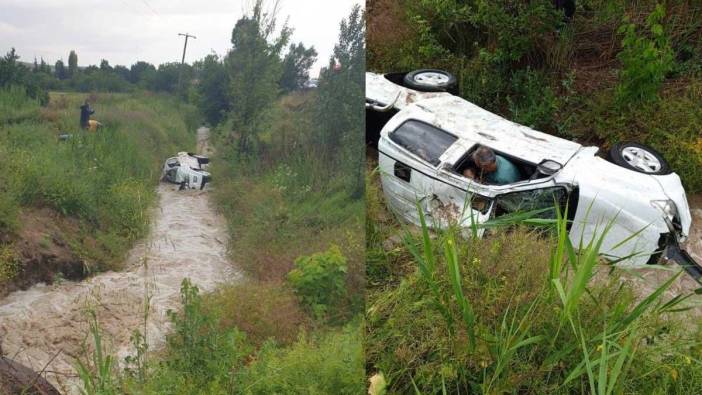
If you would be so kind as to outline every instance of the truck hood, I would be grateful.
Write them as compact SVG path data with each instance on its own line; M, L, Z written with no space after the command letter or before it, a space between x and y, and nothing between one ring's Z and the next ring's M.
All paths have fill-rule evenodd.
M653 206L651 201L658 200L672 200L675 204L682 227L683 236L688 236L691 223L691 217L683 186L677 174L673 173L666 175L649 175L623 168L594 155L596 151L596 147L588 147L575 156L557 176L555 181L574 184L580 188L581 196L599 200L601 204L611 205L611 209L632 215L619 215L621 220L627 222L629 218L634 221L625 227L634 233L644 226L655 226L662 234L668 231L661 210ZM581 200L580 204L590 204ZM613 210L610 214L615 214Z

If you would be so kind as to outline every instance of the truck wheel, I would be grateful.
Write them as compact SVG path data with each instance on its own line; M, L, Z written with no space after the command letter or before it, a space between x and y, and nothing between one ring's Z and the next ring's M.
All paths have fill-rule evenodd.
M456 77L450 73L442 70L432 69L420 69L406 74L403 80L406 87L420 91L427 92L444 92L457 93L458 86Z
M610 161L622 167L642 173L654 175L660 175L669 174L671 170L669 165L662 155L652 148L642 144L631 142L618 143L611 147L608 157Z

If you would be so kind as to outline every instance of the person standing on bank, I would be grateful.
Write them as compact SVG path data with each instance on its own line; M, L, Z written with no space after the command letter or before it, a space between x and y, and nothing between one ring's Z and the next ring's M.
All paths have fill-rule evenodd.
M80 127L83 129L88 129L90 126L90 117L94 112L94 111L90 106L88 100L86 99L84 103L80 108L81 111L80 116Z

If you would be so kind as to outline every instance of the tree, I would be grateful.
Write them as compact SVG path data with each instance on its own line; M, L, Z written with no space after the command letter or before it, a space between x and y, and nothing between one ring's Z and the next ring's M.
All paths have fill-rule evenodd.
M281 74L281 64L280 55L282 50L288 43L291 31L287 25L283 26L278 36L272 37L276 29L277 1L270 11L263 11L264 0L256 0L251 14L238 20L232 32L231 42L233 46L225 61L229 77L229 92L232 109L231 114L240 135L238 149L240 153L248 152L256 139L262 114L276 98L279 90L278 84Z
M126 81L130 81L130 71L127 67L120 65L115 65L113 69L114 72Z
M78 60L76 52L73 50L71 50L69 55L68 64L68 74L69 78L72 77L77 74L78 68L77 64Z
M158 69L147 82L147 87L152 90L157 91L176 92L178 81L180 68L180 64L176 62L172 62L170 63L166 63L159 65ZM185 79L188 80L191 73L191 67L186 64L183 67L183 74L189 77Z
M62 80L66 79L68 75L64 64L62 60L57 60L54 67L54 74L57 79Z
M280 86L284 91L288 92L300 89L309 77L309 71L312 66L317 60L317 53L314 47L305 48L303 43L299 43L290 45L289 50L283 61L283 66L282 76L280 82Z
M130 69L130 74L129 81L133 83L138 83L145 79L145 76L150 74L155 73L156 69L155 66L147 62L142 61L138 61L138 62L132 65Z
M204 57L199 74L199 83L197 87L200 99L199 106L202 112L205 116L208 122L214 125L220 122L226 112L230 109L230 105L228 93L228 75L223 64L215 53Z
M41 58L39 69L39 73L40 72L50 75L52 74L50 66L45 62L43 58Z
M0 58L0 88L8 86L20 82L28 70L28 69L16 61L20 58L16 53L15 48L13 48L2 58Z
M29 97L36 99L44 106L48 101L48 92L37 82L38 80L29 68L17 62L19 57L13 47L4 57L0 58L0 88L4 88L10 86L17 86L23 88Z
M105 71L112 71L112 67L110 66L108 61L106 59L102 59L99 66L100 70Z
M363 165L364 149L364 135L365 113L363 108L355 103L364 102L365 76L365 30L364 15L358 4L352 10L347 19L341 21L339 39L328 65L321 77L317 107L319 121L318 138L319 156L331 162L335 161L340 165L329 168L338 169L346 174L353 174L352 192L354 196L359 196L363 193L364 183L364 169Z

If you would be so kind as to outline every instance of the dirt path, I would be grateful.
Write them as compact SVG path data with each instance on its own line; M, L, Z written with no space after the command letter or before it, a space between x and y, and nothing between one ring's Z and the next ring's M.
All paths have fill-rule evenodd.
M237 280L241 275L228 260L226 252L227 241L226 224L208 203L208 191L177 191L177 186L163 183L158 186L159 205L155 210L150 238L138 244L130 253L125 270L121 272L107 272L78 283L66 282L49 286L39 284L27 290L13 293L0 301L0 344L5 355L38 371L44 370L46 378L64 392L74 392L76 380L73 376L73 359L80 354L87 329L86 308L90 306L96 312L110 349L119 356L120 361L132 351L129 339L134 328L144 332L144 310L147 291L151 295L149 319L146 323L147 337L151 350L162 344L168 328L166 310L178 307L181 281L187 277L203 291L213 290L219 282ZM198 151L204 153L209 152L208 129L201 127L198 131Z

